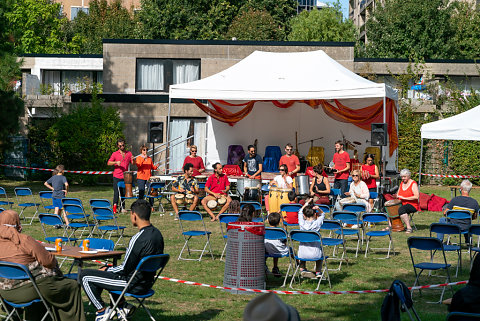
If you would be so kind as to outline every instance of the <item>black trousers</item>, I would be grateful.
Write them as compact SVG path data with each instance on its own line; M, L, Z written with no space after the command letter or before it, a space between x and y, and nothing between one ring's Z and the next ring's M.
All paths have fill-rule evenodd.
M118 204L119 200L119 193L118 182L123 181L123 179L118 179L120 178L113 177L113 191L114 189L113 203L112 205ZM125 191L122 187L120 190L121 190L122 196L126 195L125 194ZM122 208L124 208L124 202L122 202Z
M400 207L398 210L398 214L400 215L413 213L417 212L417 211L414 206L413 206L410 204L406 204L401 206Z
M81 285L83 288L89 299L92 303L98 310L102 309L105 305L101 297L101 294L104 289L110 291L122 291L125 287L128 282L120 278L118 274L112 272L106 271L96 270L90 269L86 269L81 271L79 278Z

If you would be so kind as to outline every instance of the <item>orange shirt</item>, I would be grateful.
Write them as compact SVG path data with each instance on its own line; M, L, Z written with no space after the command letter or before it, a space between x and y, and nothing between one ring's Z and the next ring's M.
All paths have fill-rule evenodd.
M149 180L151 176L151 170L156 168L157 170L158 166L154 165L152 160L150 157L144 158L142 156L138 156L137 158L136 156L137 174L137 179L145 180Z
M403 190L404 183L403 182L401 183L397 193L398 196L406 197L410 197L414 195L413 192L413 186L418 184L414 181L413 180L409 187L405 190ZM419 201L418 199L416 200L400 200L402 201L402 205L410 204L411 205L417 210L419 210Z
M296 155L286 156L288 155L284 155L280 158L279 165L280 166L284 164L287 166L288 172L293 172L296 168L297 164L299 167L300 163L299 159ZM296 175L297 174L293 174L292 177L295 177Z

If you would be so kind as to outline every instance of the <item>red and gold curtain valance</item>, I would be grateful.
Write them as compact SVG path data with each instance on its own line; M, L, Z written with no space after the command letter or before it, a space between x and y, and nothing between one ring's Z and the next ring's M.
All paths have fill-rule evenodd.
M353 109L341 104L338 100L334 100L335 106L325 100L292 100L287 102L273 101L269 101L275 106L279 108L288 108L292 106L297 102L304 103L315 109L322 107L323 111L330 117L338 121L346 123L351 123L360 128L366 130L370 130L372 123L383 123L383 101L374 104L360 109ZM246 117L252 111L254 104L258 101L251 101L243 103L235 104L220 100L213 101L209 100L211 108L203 104L197 100L192 100L200 109L213 118L221 122L227 123L231 126ZM396 110L395 103L391 98L386 98L386 121L388 125L389 143L389 153L390 157L398 146L398 139L395 118ZM237 112L231 112L225 107L244 107Z

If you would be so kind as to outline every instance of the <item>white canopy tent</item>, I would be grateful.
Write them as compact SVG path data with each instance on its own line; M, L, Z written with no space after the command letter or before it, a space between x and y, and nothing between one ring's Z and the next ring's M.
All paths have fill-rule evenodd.
M230 68L209 77L193 82L170 86L170 98L200 99L214 101L225 101L231 103L242 103L248 101L256 101L254 109L247 116L232 127L211 117L207 118L207 163L212 164L217 161L226 162L226 150L231 143L245 146L252 143L255 138L259 138L259 153L263 152L261 147L271 145L283 145L287 142L294 142L295 132L299 132L299 141L325 136L321 143L325 147L325 160L333 157L333 142L342 137L342 133L350 140L360 141L363 145L370 137L370 132L348 123L336 121L324 113L321 108L313 109L302 102L295 102L293 108L280 108L273 106L272 101L326 100L334 106L336 100L349 108L358 109L383 101L383 120L377 122L386 122L386 99L398 100L396 91L382 83L375 83L359 76L332 59L324 51L278 53L256 51ZM390 159L390 167L395 165L395 154ZM239 111L235 107L231 107L232 112ZM304 154L310 146L305 146Z
M430 139L455 140L469 140L480 141L480 124L477 119L480 119L480 105L469 110L451 117L425 124L421 126L421 151L419 169L419 184L421 181L421 169L423 158L423 139Z

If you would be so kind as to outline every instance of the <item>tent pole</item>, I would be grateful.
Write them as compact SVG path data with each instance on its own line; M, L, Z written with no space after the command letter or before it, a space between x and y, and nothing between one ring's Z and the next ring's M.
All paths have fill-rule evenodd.
M418 174L419 172L419 183L417 184L421 185L421 179L422 175L421 174L422 172L421 168L422 164L423 152L423 137L421 140L421 149L420 154L419 169Z
M383 166L382 173L383 178L385 181L386 173L386 154L387 148L385 148L385 149L381 151L382 162ZM383 123L385 123L387 122L386 115L386 94L383 98Z
M168 163L168 159L170 151L169 149L170 147L170 141L169 143L170 136L169 131L171 111L171 97L169 93L168 110L167 119L167 123L165 127L167 132L166 133L166 141L165 160L165 174L167 174L167 170L169 165Z

